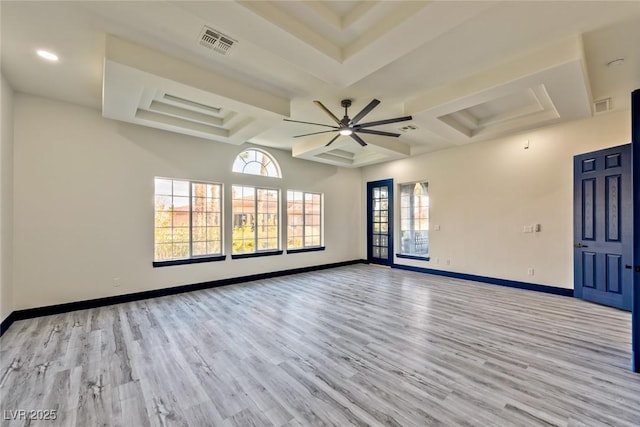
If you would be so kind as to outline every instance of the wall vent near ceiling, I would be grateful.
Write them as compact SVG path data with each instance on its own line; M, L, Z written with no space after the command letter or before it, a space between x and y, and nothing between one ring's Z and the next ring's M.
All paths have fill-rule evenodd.
M238 43L237 41L219 31L206 26L204 26L200 34L200 44L219 53L224 55L228 54L232 47Z
M597 115L598 114L600 114L608 112L611 110L611 98L607 98L605 99L599 100L594 102L593 105L593 113Z

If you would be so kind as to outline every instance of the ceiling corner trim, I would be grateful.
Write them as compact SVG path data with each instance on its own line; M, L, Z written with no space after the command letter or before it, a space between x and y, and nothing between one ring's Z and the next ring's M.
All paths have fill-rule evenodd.
M272 24L303 41L310 46L328 56L338 62L343 62L343 54L342 49L298 21L294 19L281 10L271 1L238 1L237 3L263 18ZM322 18L327 18L324 14Z
M290 100L252 88L210 71L205 70L122 40L109 36L103 74L103 116L109 118L231 144L239 145L281 122L289 113Z
M106 39L106 61L117 62L161 78L174 81L227 98L230 102L247 105L285 117L290 116L290 103L289 99L277 96L262 90L248 86L219 73L201 68L177 59L165 55L159 52L110 35Z

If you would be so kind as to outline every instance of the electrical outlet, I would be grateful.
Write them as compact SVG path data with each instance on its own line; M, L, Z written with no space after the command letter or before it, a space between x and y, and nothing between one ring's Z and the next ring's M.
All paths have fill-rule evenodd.
M527 273L529 276L533 276L534 274L534 268L528 268Z
M450 265L451 264L451 260L449 259L446 260L446 265Z
M116 287L120 287L121 285L121 279L118 277L114 277L113 280L113 286Z

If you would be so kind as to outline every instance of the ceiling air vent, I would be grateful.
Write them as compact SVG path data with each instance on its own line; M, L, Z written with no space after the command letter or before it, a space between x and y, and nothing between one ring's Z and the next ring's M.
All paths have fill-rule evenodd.
M406 133L418 129L417 126L413 125L408 125L398 128L398 132L399 131L402 133Z
M600 114L608 112L611 110L611 98L608 98L600 100L594 102L593 105L593 110L594 114Z
M222 33L209 27L204 26L202 31L200 35L200 44L221 54L226 55L231 49L234 45L238 43L237 41Z

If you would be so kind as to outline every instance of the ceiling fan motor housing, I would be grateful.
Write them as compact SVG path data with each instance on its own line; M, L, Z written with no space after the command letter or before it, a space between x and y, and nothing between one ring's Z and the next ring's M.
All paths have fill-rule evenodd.
M349 136L364 147L368 144L357 134L358 132L377 135L393 137L400 137L399 133L375 130L369 129L370 127L399 122L401 121L412 120L412 116L407 116L364 123L360 123L361 119L381 102L375 98L357 114L351 119L348 115L348 109L352 104L352 99L343 99L340 104L345 110L344 117L340 120L327 108L319 101L315 100L314 103L324 111L338 126L334 126L318 123L306 122L288 119L284 119L288 121L315 125L333 128L333 131L329 130L294 136L296 138L332 132L339 131L325 146L331 145L339 136Z

